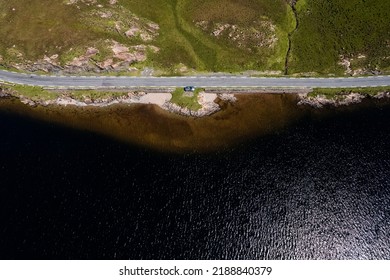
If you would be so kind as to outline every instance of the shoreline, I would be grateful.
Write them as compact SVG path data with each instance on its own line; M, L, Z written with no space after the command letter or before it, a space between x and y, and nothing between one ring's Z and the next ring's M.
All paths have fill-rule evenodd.
M8 98L13 97L19 99L21 103L32 107L41 106L45 107L50 106L61 106L65 107L69 106L84 107L106 107L119 104L129 105L132 104L150 104L155 105L166 111L180 115L192 117L200 117L209 116L221 110L222 109L217 102L221 101L234 103L236 99L232 93L211 93L203 91L199 93L198 102L201 107L199 110L193 110L183 107L171 102L172 94L168 92L157 92L133 91L123 92L123 95L117 96L112 95L112 96L100 98L91 98L84 96L81 98L77 98L73 97L70 91L61 91L55 99L44 99L28 97L15 91L0 88L0 98Z
M386 99L386 100L390 99L390 91L381 91L375 94L369 94L352 91L346 94L338 94L334 96L330 97L324 94L320 94L315 96L311 96L308 94L298 94L298 100L297 106L309 106L316 109L321 109L327 107L335 107L348 106L358 104L367 99L383 100Z
M21 116L93 132L111 137L123 142L168 152L184 152L199 151L203 152L212 151L228 148L234 145L250 141L255 138L280 132L291 125L303 119L319 120L341 114L360 111L369 108L381 108L390 105L390 97L385 100L365 99L359 104L348 106L325 106L321 109L306 105L297 105L300 97L296 94L236 94L237 102L217 101L221 109L209 116L199 117L184 115L177 112L172 113L160 106L137 103L128 104L116 102L110 105L96 104L92 106L63 105L31 106L22 103L18 98L0 92L5 97L0 99L0 112L11 113Z
M169 112L156 105L138 104L131 105L118 103L111 106L59 106L55 105L34 107L21 103L19 99L12 97L0 99L0 112L9 112L25 117L30 118L105 135L127 143L134 144L158 150L177 153L198 151L203 152L213 151L228 148L240 143L249 141L255 137L271 134L280 130L299 119L307 111L299 109L296 105L296 95L288 94L262 94L256 96L252 94L237 95L237 101L233 103L224 101L218 101L221 110L211 115L198 118Z
M184 116L199 118L212 115L221 110L222 110L221 101L224 103L233 103L237 100L236 95L245 94L251 95L272 94L292 94L297 96L297 106L308 106L317 109L321 109L325 107L334 107L347 106L360 103L364 100L371 98L377 100L390 99L390 91L386 90L380 90L373 94L363 93L352 89L346 92L342 91L332 95L320 94L315 94L309 89L301 90L289 89L266 89L247 92L240 90L219 91L215 90L205 91L200 92L197 100L201 107L199 110L192 110L186 107L182 107L177 104L171 102L172 95L170 91L163 92L163 90L157 92L135 91L112 92L112 94L104 97L94 98L88 96L87 94L80 97L73 96L74 91L67 90L53 91L57 97L49 99L29 97L0 84L0 98L8 98L13 97L19 99L21 103L32 107L41 106L45 107L50 106L61 106L65 107L69 106L84 107L106 107L119 104L129 105L132 104L153 104L168 112Z

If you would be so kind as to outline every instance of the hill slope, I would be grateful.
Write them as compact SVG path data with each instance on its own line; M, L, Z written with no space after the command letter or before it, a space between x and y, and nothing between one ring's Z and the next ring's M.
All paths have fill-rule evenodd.
M287 36L291 23L291 11L284 0L253 0L238 1L215 0L211 1L143 0L71 0L61 1L39 0L24 1L18 0L0 0L0 34L1 38L0 47L1 63L6 66L13 65L23 69L56 71L64 67L69 71L103 71L112 70L123 71L135 68L141 69L146 66L164 69L169 72L184 71L191 68L201 71L239 71L244 69L283 70L283 61L287 46Z
M333 0L329 1L321 0L298 0L297 4L299 27L293 36L290 66L291 72L308 72L346 74L355 74L384 73L389 73L390 69L390 1L376 0Z
M236 72L248 70L266 71L273 74L284 74L287 53L288 73L353 74L390 71L390 2L378 0L351 0L347 2L340 0L243 0L239 1L229 0L63 0L59 1L43 0L0 0L0 66L17 68L22 70L71 73L84 72L121 72L129 74L151 73L158 74L185 74L194 71L215 71ZM295 2L299 26L295 32L296 21L291 7Z

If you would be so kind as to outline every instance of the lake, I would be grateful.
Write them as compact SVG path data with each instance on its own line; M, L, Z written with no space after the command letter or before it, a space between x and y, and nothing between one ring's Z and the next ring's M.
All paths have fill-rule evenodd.
M285 95L267 96L257 99L245 97L235 105L226 105L225 111L204 119L189 119L172 115L152 106L114 107L99 111L87 109L28 108L10 100L0 102L0 255L2 259L390 259L390 106L370 103L349 108L316 110L297 108L294 97Z

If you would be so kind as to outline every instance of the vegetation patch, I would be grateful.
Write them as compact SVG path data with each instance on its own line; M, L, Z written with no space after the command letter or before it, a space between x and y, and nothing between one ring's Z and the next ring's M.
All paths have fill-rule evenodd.
M180 1L184 4L178 6L182 16L183 28L189 31L193 34L207 46L216 51L216 56L214 68L218 71L240 71L245 70L278 71L282 72L284 57L288 47L287 40L287 35L290 29L293 28L291 20L291 10L284 0L271 1L267 0L251 1L252 0L236 1L217 0L207 1L197 0L199 1Z
M289 18L289 7L284 0L246 0L242 1L218 0L209 1L199 0L141 0L123 1L101 0L71 0L61 1L39 0L0 0L0 39L0 65L34 71L56 72L65 70L62 68L76 59L69 72L88 71L110 71L123 72L135 67L134 73L145 67L163 70L166 75L185 73L195 71L221 71L266 70L283 71L283 59L287 46L286 42L288 30L291 28ZM145 49L141 51L145 60L131 60L119 66L111 51L112 41L131 49L136 46L143 45ZM230 30L216 37L212 33L221 24L231 26ZM203 20L208 22L210 30L202 30L196 23ZM93 55L87 55L87 51L92 48L99 50ZM22 66L24 64L35 66L28 68ZM47 68L47 63L55 65Z
M106 99L110 99L122 97L128 95L124 92L112 91L108 91L100 90L102 91L96 90L74 90L70 91L67 91L66 94L67 95L72 98L76 100L83 101L90 101Z
M208 71L239 72L247 70L267 71L280 74L284 72L287 53L291 45L288 57L288 73L307 75L353 75L390 73L390 23L389 19L390 1L378 0L239 0L130 0L126 1L106 0L0 0L0 67L13 67L21 70L72 73L84 72L141 73L144 68L153 69L164 75L179 75L188 73ZM299 28L292 33L296 26L295 16L290 5L295 4ZM291 32L291 44L288 37Z
M390 72L390 23L389 19L390 1L376 0L365 1L361 0L352 0L348 1L340 0L298 0L296 8L298 13L299 27L292 37L291 60L289 66L290 72L301 73L309 73L316 72L320 74L326 74L331 73L340 75L351 74L368 74L382 72Z
M182 88L176 88L172 93L172 97L170 101L170 102L175 104L183 108L187 108L193 111L197 111L197 110L201 109L202 106L199 104L198 99L199 93L205 89L197 88L192 92L187 92Z
M317 88L313 89L313 91L308 94L308 97L315 97L322 96L328 99L342 98L343 97L348 95L352 93L357 93L362 95L371 96L375 96L381 93L386 92L390 92L390 87L374 87L370 88L339 88L335 89L331 88Z
M49 91L37 86L15 85L6 85L8 86L4 86L4 89L8 91L13 95L20 97L24 97L34 101L39 101L52 100L57 98L58 94L52 91Z
M13 0L0 0L0 39L0 65L7 67L13 67L21 70L51 72L57 72L61 71L70 73L111 71L115 72L130 71L132 66L140 62L143 63L149 53L155 53L160 50L153 45L153 41L159 34L159 26L153 22L135 15L116 1L102 0L60 1L38 0L25 1Z

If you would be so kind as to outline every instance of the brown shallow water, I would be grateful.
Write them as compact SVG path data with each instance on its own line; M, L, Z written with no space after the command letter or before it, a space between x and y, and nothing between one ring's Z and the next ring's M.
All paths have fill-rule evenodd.
M203 151L211 151L226 148L235 144L244 142L259 136L277 133L282 129L308 115L319 115L323 116L327 114L327 110L315 110L305 107L297 106L297 96L293 94L242 94L237 96L238 100L234 104L227 103L221 104L222 110L211 116L200 118L194 118L177 115L166 111L154 105L116 105L102 108L69 106L29 107L14 99L0 99L0 109L46 121L68 126L78 129L91 131L112 137L125 142L155 149L174 152Z

